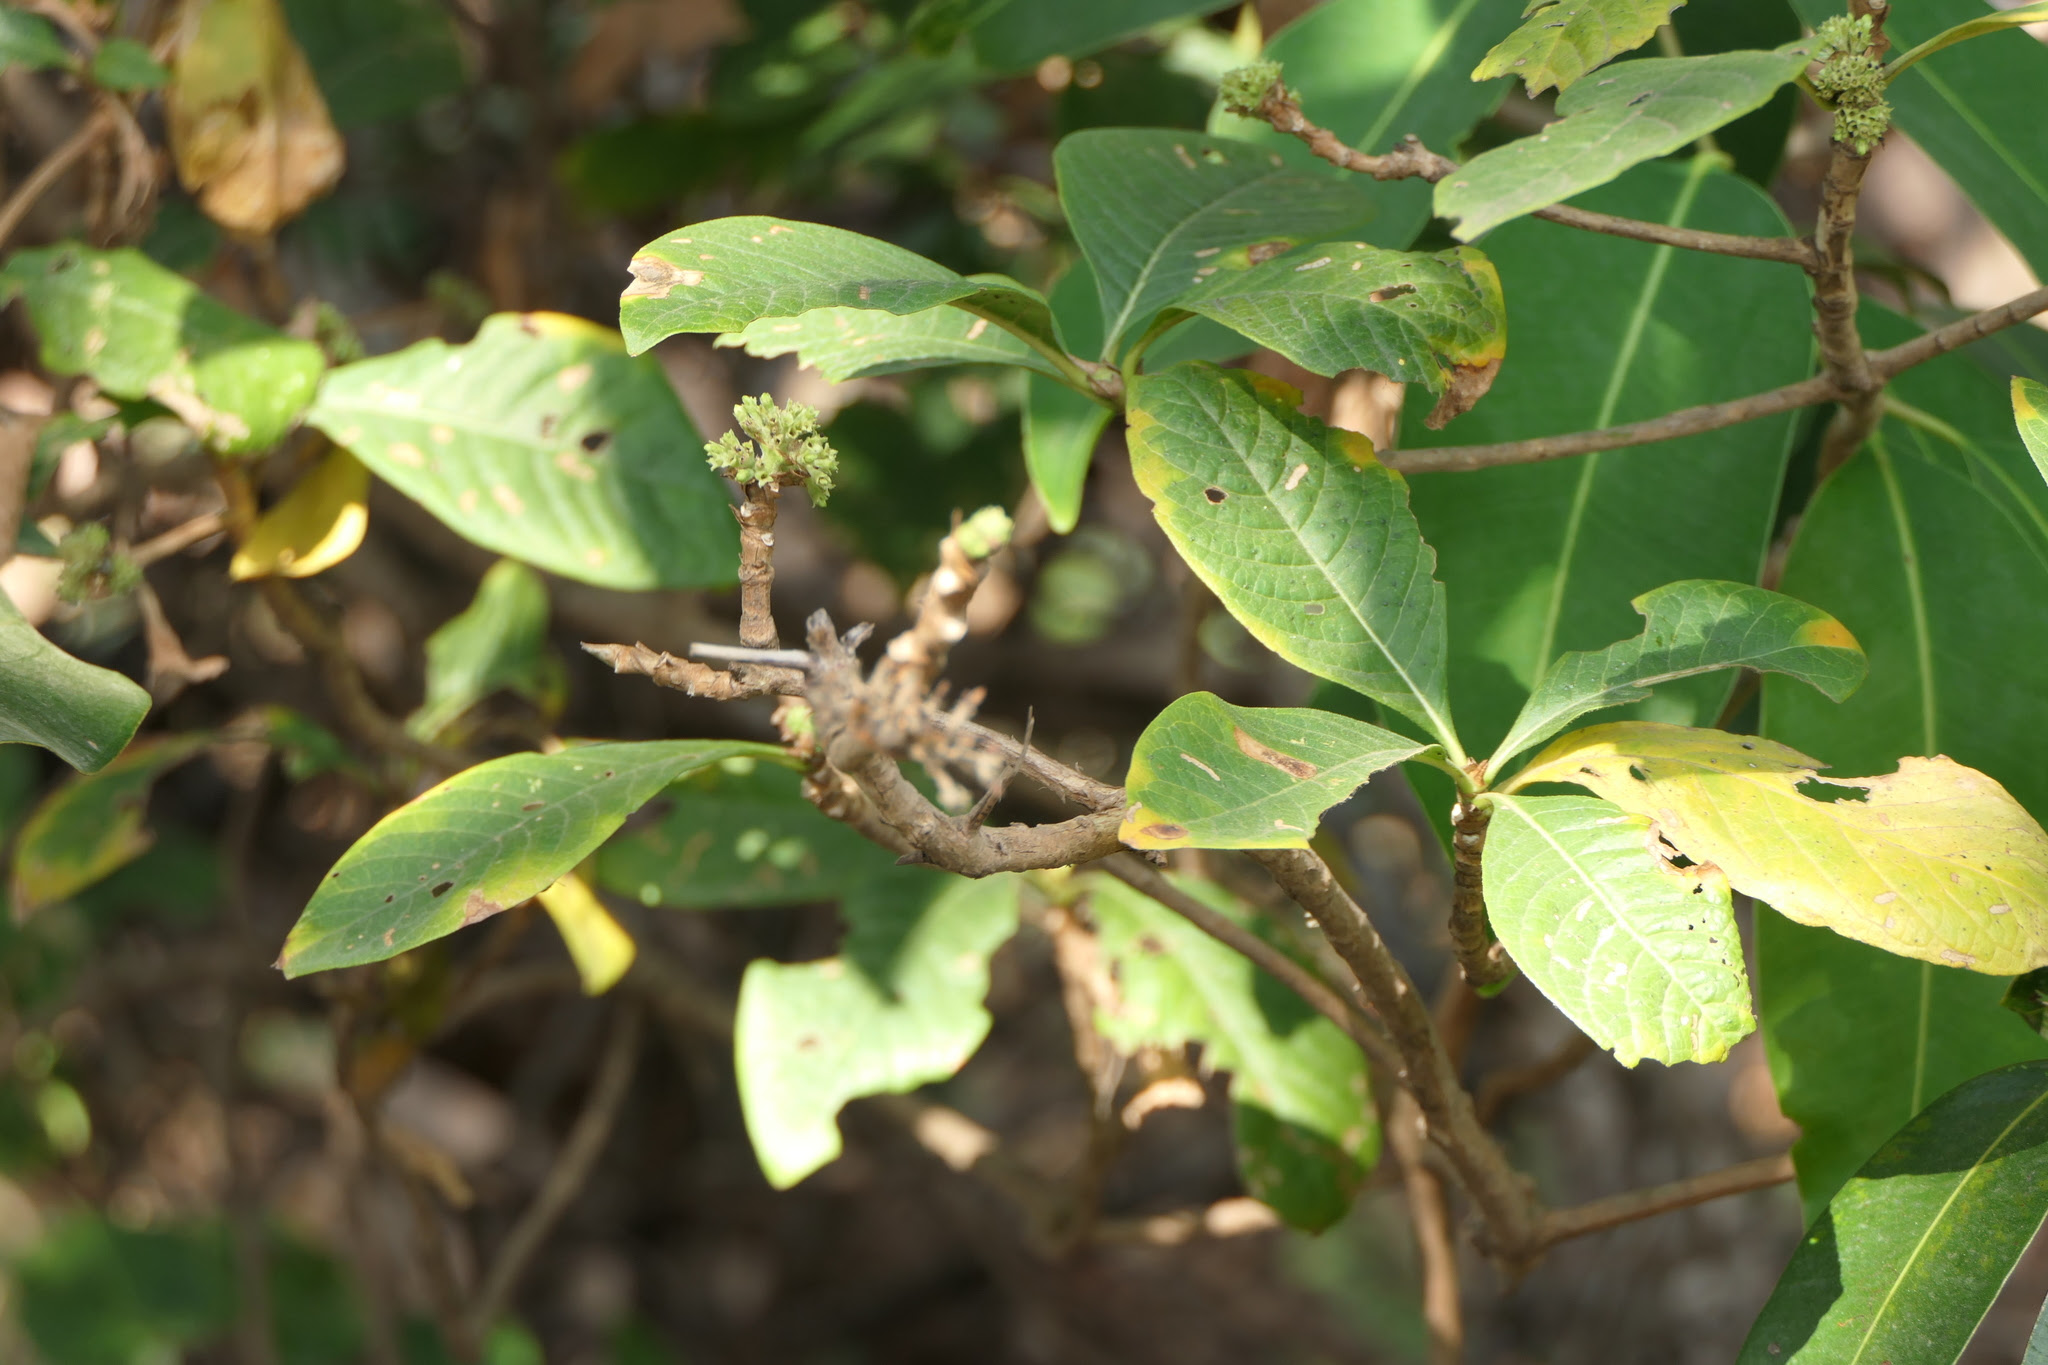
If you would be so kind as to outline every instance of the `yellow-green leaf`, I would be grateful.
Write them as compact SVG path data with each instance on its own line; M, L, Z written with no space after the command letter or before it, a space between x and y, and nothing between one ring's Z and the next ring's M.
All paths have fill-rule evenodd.
M1852 779L1820 779L1817 762L1770 740L1677 726L1632 722L1590 728L1560 738L1515 779L1515 788L1535 781L1575 783L1656 822L1662 836L1696 863L1713 863L1739 889L1801 923L1819 925L1896 954L1996 975L2013 975L2048 963L2048 835L1996 780L1944 757L1905 757L1896 774ZM1818 800L1803 787L1834 797Z
M10 895L15 915L20 917L90 887L150 849L154 837L144 825L146 803L153 784L164 772L198 754L213 738L210 732L135 744L98 771L72 779L41 803L24 824L15 849Z
M607 910L590 886L577 873L568 873L536 895L557 928L575 964L585 993L593 996L605 993L625 974L638 954L632 937Z
M2012 380L2012 398L2016 423L2023 442L2044 479L2048 479L2048 385L2014 376Z
M1684 0L1570 0L1547 5L1538 0L1521 27L1492 49L1471 74L1475 82L1506 75L1520 76L1531 96L1553 86L1562 91L1587 72L1648 41Z
M1414 756L1430 746L1356 720L1315 709L1236 707L1205 691L1180 697L1156 717L1137 741L1127 779L1130 804L1118 837L1134 848L1307 848L1322 811L1346 799L1375 772Z
M360 546L367 528L368 469L346 450L336 449L303 477L284 498L258 520L230 563L230 576L237 581L274 575L294 578L312 576L344 560Z

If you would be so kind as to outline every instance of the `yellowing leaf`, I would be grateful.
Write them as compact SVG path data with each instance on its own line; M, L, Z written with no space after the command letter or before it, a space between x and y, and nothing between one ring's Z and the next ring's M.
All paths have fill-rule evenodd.
M288 495L260 518L230 563L231 577L238 581L269 576L302 577L312 576L344 560L361 545L367 526L368 469L346 450L337 449L300 480Z
M607 910L591 888L577 873L569 873L536 895L556 925L575 964L586 995L600 995L610 989L630 967L638 952L634 940Z
M2016 376L2012 380L2012 399L2016 423L2023 442L2044 479L2048 479L2048 386Z
M186 0L179 16L178 52L167 100L169 131L181 182L196 195L206 214L228 229L266 235L333 187L343 173L346 151L306 60L287 26L277 0Z
M1576 783L1655 823L1664 838L1696 863L1716 865L1734 886L1800 923L1818 925L1899 955L1996 975L2013 975L2048 963L2048 833L1991 777L1942 757L1904 757L1896 774L1856 779L1819 779L1817 762L1773 741L1710 730L1637 722L1592 727L1561 738L1516 777L1514 788L1540 781ZM1801 788L1839 789L1832 799L1818 799Z
M1489 52L1473 72L1472 80L1481 81L1504 75L1521 76L1531 96L1553 86L1561 90L1615 56L1634 49L1648 41L1682 0L1564 0L1563 4L1533 4L1523 25Z

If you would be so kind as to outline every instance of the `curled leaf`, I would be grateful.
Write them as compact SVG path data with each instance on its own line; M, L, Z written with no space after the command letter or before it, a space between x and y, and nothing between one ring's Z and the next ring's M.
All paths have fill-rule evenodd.
M303 477L288 495L259 519L229 565L232 579L239 581L275 575L294 578L315 575L349 557L361 545L367 527L368 469L346 450L336 449Z

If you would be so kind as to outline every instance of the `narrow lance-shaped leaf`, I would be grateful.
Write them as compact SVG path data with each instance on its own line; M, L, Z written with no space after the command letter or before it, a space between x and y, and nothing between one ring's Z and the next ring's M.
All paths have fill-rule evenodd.
M151 707L148 693L124 675L77 660L53 644L22 616L6 592L0 592L0 743L31 743L50 749L75 768L88 773L103 767L122 751Z
M580 875L571 871L535 895L553 921L577 969L585 995L605 994L626 972L637 956L637 945Z
M1238 272L1302 242L1331 239L1373 218L1371 191L1355 181L1289 167L1274 153L1241 141L1167 129L1096 129L1073 134L1059 144L1054 157L1062 205L1076 239L1094 272L1104 321L1102 357L1114 359L1160 309L1221 272Z
M795 965L757 959L744 974L734 1023L736 1072L743 1115L763 1172L775 1188L788 1188L837 1157L842 1145L835 1117L848 1100L869 1094L900 1093L950 1077L971 1057L991 1026L986 1005L989 957L1016 930L1020 881L1008 873L976 881L923 869L891 868L849 893L841 908L850 930L839 956Z
M1471 74L1475 82L1506 75L1520 76L1531 96L1553 86L1562 91L1588 72L1650 40L1683 0L1568 0L1550 5L1539 0L1530 6L1522 26L1492 49Z
M1854 637L1830 615L1782 594L1737 583L1692 580L1669 584L1635 598L1631 604L1645 619L1643 634L1600 650L1567 652L1548 669L1489 764L1490 771L1589 712L1645 699L1654 684L1733 666L1782 673L1808 683L1836 702L1845 699L1863 682L1868 665Z
M1154 504L1154 514L1181 556L1253 635L1293 664L1373 698L1418 721L1461 762L1445 694L1445 611L1443 589L1433 578L1435 554L1419 535L1401 478L1378 462L1366 437L1328 426L1298 411L1299 393L1265 377L1193 362L1138 379L1129 402L1129 441L1136 482Z
M1904 757L1895 775L1849 779L1819 779L1815 761L1773 741L1685 727L1636 722L1598 726L1564 736L1530 763L1512 785L1541 781L1582 784L1626 809L1656 820L1662 836L1696 863L1712 863L1738 888L1800 923L1817 924L1895 954L2005 976L2048 964L2048 834L1995 780L1945 758ZM1802 785L1838 788L1838 799L1820 800L1803 793Z
M1885 1361L1948 1365L1958 1358L2048 1212L2048 1061L2032 1061L1984 1074L1950 1091L1892 1137L1834 1197L1804 1237L1744 1343L1738 1365L1875 1365Z
M2024 445L2044 480L2048 480L2048 386L2015 375L2012 380L2012 399L2016 423Z
M1740 940L1725 879L1679 871L1660 856L1652 821L1597 798L1492 795L1482 798L1492 809L1484 852L1484 885L1489 922L1517 965L1580 1029L1630 1067L1644 1060L1716 1062L1755 1027Z
M121 399L153 399L173 411L215 449L231 455L267 452L285 435L313 397L326 363L318 345L286 336L209 297L189 281L130 249L103 251L68 245L16 253L0 273L0 298L23 296L40 343L42 363L57 374L90 374L107 394Z
M748 355L767 359L795 353L801 364L816 369L826 380L837 382L941 365L979 363L1018 365L1053 376L1059 372L1044 356L1010 332L984 318L955 307L939 307L903 316L872 309L834 307L815 309L795 317L769 317L756 320L742 330L719 335L714 344L720 347L742 347Z
M1203 691L1178 698L1154 719L1137 741L1127 779L1129 806L1119 837L1135 848L1306 848L1323 811L1343 801L1376 772L1413 757L1429 746L1365 723L1322 710L1237 707Z
M1328 242L1303 248L1245 270L1214 274L1206 283L1176 300L1175 306L1218 321L1322 375L1366 368L1403 382L1419 382L1440 400L1427 422L1436 429L1469 408L1488 390L1506 352L1506 314L1498 277L1486 256L1469 246L1431 254L1387 251L1359 242Z
M761 318L792 318L822 308L850 308L908 315L951 303L1000 325L1048 341L1052 334L1050 314L1040 295L1000 276L967 278L912 252L863 235L823 225L755 216L715 219L682 228L642 247L629 264L635 281L621 295L620 321L629 353L636 356L672 334L691 332L739 332Z
M1929 56L1961 42L2009 28L2048 21L2048 0L2035 0L2035 2L1971 19L1954 25L1910 49L1885 66L1884 73L1887 82L1897 79L1903 72Z
M42 801L23 826L13 852L10 901L18 918L88 888L148 851L155 839L144 823L148 796L158 777L201 752L216 736L206 731L137 744L100 769L70 780Z
M1804 45L1790 45L1768 52L1733 52L1693 58L1646 58L1620 64L1574 86L1556 100L1560 119L1540 132L1479 155L1437 185L1434 205L1439 216L1458 220L1456 237L1468 242L1493 227L1611 181L1631 166L1681 149L1706 134L1758 108L1801 72L1807 61Z
M1046 509L1048 521L1054 533L1065 535L1077 526L1087 477L1096 445L1113 412L1107 405L1039 374L1028 375L1022 417L1022 439L1027 472Z
M737 568L737 536L726 492L698 453L703 443L656 363L624 356L615 335L586 321L557 314L500 314L487 319L475 340L457 348L435 339L344 367L330 374L309 420L383 478L470 541L582 582L622 589L719 585L731 581Z
M526 900L568 873L664 786L691 771L737 755L778 762L783 752L771 746L739 742L659 741L578 746L552 754L517 754L478 765L439 784L385 817L351 847L328 873L288 937L278 964L287 977L387 959Z
M1116 986L1113 1008L1098 1012L1097 1023L1104 1037L1123 1051L1201 1043L1204 1065L1229 1072L1239 1173L1247 1191L1295 1226L1318 1232L1339 1220L1377 1161L1380 1142L1364 1057L1349 1038L1242 957L1155 901L1108 877L1089 877L1089 909ZM1179 886L1212 908L1256 931L1256 921L1243 904L1212 883L1184 877Z

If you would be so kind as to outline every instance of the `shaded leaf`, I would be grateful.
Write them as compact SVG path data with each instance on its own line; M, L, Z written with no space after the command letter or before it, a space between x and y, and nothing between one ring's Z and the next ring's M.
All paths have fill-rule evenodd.
M1205 1066L1230 1072L1239 1172L1247 1190L1295 1226L1318 1232L1339 1220L1378 1160L1380 1138L1363 1055L1341 1031L1243 958L1160 905L1112 878L1090 876L1089 910L1116 984L1116 1008L1096 1021L1104 1036L1124 1051L1200 1043ZM1212 883L1178 878L1181 888L1244 925L1254 922L1247 908Z
M631 966L638 952L631 935L615 920L583 877L571 872L535 894L559 932L576 966L585 995L601 995L615 985Z
M2048 480L2048 386L2015 375L2012 380L2012 400L2016 425L2023 443L2044 480Z
M2048 48L2020 31L1977 38L1912 67L1884 89L1896 122L1957 184L2042 276L2048 276L2048 175L2048 121L2041 118L2038 92L2048 84ZM1886 33L1898 55L1956 25L1993 17L1982 0L1921 0L1887 14ZM1792 0L1803 21L1816 26L1842 7L1829 0Z
M383 818L348 850L325 877L288 937L278 964L288 978L326 969L385 960L526 900L574 868L662 787L691 771L729 757L748 755L773 762L782 756L774 746L736 742L654 741L584 745L549 754L522 753L486 762L446 780Z
M1499 34L1512 27L1521 11L1520 0L1456 0L1441 6L1429 0L1326 0L1277 31L1266 45L1264 59L1282 63L1287 84L1298 93L1308 115L1349 145L1370 153L1385 153L1411 133L1433 148L1447 150L1462 146L1477 123L1492 113L1509 87L1505 79L1475 84L1468 74ZM1375 184L1370 188L1378 213L1357 235L1380 246L1406 249L1431 217L1431 187L1418 179ZM1288 163L1326 177L1348 177L1320 160L1296 139L1223 110L1219 102L1210 119L1211 131L1253 142L1282 156Z
M0 9L0 70L20 66L33 70L72 66L73 57L50 20L18 9Z
M16 1268L22 1325L44 1358L72 1365L130 1365L139 1360L172 1359L230 1328L235 1318L234 1267L228 1236L217 1226L177 1229L130 1230L85 1212L67 1218L40 1240Z
M950 364L985 363L1023 366L1050 375L1058 373L1049 361L1014 335L983 318L954 307L938 307L902 316L868 308L818 308L796 317L761 317L741 331L721 334L713 344L722 347L743 347L747 355L770 358L791 354L832 382Z
M180 181L211 219L234 231L266 235L301 212L340 181L347 153L304 55L294 39L277 0L185 0L178 14L177 51L166 102L169 133Z
M151 707L148 693L124 675L77 660L50 642L22 616L5 592L0 592L0 744L27 743L48 748L77 770L90 773L104 767L122 751Z
M1069 534L1078 523L1086 479L1097 442L1113 413L1106 405L1044 375L1027 376L1022 432L1025 466L1046 510L1049 525L1056 534Z
M1938 33L1897 56L1884 68L1885 80L1896 81L1902 73L1929 56L1961 42L1993 33L2003 29L2048 21L2048 0L2035 0L2032 4L2022 3L2015 7L1964 21Z
M1053 156L1061 202L1076 240L1094 271L1104 324L1103 359L1116 359L1159 310L1220 272L1236 273L1300 243L1330 239L1368 222L1375 214L1371 194L1356 177L1340 180L1290 167L1273 152L1236 140L1169 129L1095 129L1062 139Z
M1083 57L1168 20L1201 16L1215 8L1210 0L1121 0L1111 5L1092 0L996 0L980 7L969 34L974 54L984 68L1001 73L1027 72L1049 56Z
M952 1076L978 1048L991 1023L985 1004L989 956L1016 932L1020 879L1007 873L975 881L925 869L891 869L850 890L841 908L850 929L839 956L791 965L763 959L750 963L742 979L735 1023L735 1058L742 1111L762 1170L775 1188L788 1188L837 1157L842 1145L835 1117L848 1100L867 1095L904 1092Z
M2048 730L2041 726L2036 642L2048 634L2048 489L2014 431L2008 384L1963 356L1949 356L1901 374L1890 391L1947 432L1888 419L1864 449L1823 483L1803 514L1780 584L1785 591L1832 613L1857 635L1870 659L1870 682L1840 706L1782 678L1765 677L1760 728L1765 734L1855 773L1889 772L1904 755L1941 753L1996 777L2038 819L2048 814ZM2003 983L1973 973L1909 962L1764 915L1757 943L1763 1024L1784 1109L1805 1131L1794 1151L1802 1191L1813 1208L1930 1099L1975 1074L2022 1058L2048 1055L2048 1047L1998 1005ZM1859 314L1868 345L1895 345L1921 330L1874 304ZM1944 54L1924 67L2008 40L1994 36Z
M1852 779L1819 778L1815 761L1770 740L1654 723L1623 722L1568 734L1538 755L1514 782L1574 782L1658 823L1661 835L1694 861L1716 865L1735 887L1802 923L1816 924L1903 956L2005 976L2048 963L2048 834L1993 778L1944 758L1902 757L1896 774ZM1806 795L1801 786L1842 789L1832 800Z
M1328 242L1298 250L1243 271L1219 275L1177 300L1175 305L1218 321L1320 375L1365 368L1404 382L1419 382L1441 400L1427 422L1435 429L1471 407L1488 389L1506 351L1506 314L1497 273L1484 255L1469 246L1431 254L1386 251L1358 242Z
M545 711L558 710L566 694L565 670L547 646L548 592L540 576L515 560L501 560L486 572L470 605L435 631L425 643L426 683L423 705L406 722L414 734L431 738L443 732L473 706L500 690L510 690Z
M803 904L834 899L895 864L894 856L860 836L847 825L824 816L801 793L801 776L779 766L736 760L709 767L669 787L658 800L665 808L657 821L615 836L597 854L595 879L600 886L650 906L703 909Z
M1649 41L1683 0L1565 0L1533 7L1521 27L1493 48L1472 72L1474 81L1509 75L1521 77L1530 96L1552 87L1564 90L1589 71Z
M1415 516L1438 555L1449 606L1450 691L1462 731L1489 741L1504 735L1562 652L1599 650L1643 629L1628 600L1680 579L1756 581L1772 536L1796 414L1643 447L1522 465L1410 477ZM1602 427L1767 390L1811 373L1810 310L1804 280L1780 266L1611 239L1537 220L1519 220L1489 236L1486 249L1520 315L1558 320L1533 343L1515 346L1487 398L1457 424L1452 440L1491 443ZM1587 208L1681 226L1767 236L1791 230L1763 191L1698 159L1688 165L1645 165L1581 201ZM1726 674L1667 682L1634 712L1644 718L1710 725L1730 692ZM1410 404L1400 443L1405 451L1441 444ZM1608 527L1667 528L1683 508L1684 532L1608 533ZM1448 781L1425 804L1448 810ZM1435 775L1417 770L1414 779L1425 788Z
M1254 636L1292 663L1382 702L1422 724L1461 762L1444 692L1445 624L1443 588L1432 579L1436 557L1415 528L1402 478L1379 464L1366 437L1319 422L1298 410L1299 395L1274 380L1197 362L1138 379L1130 398L1128 435L1135 477L1176 550Z
M411 113L439 99L461 93L466 82L453 15L435 0L351 0L339 5L327 0L282 0L291 30L301 45L337 125L345 131Z
M1489 764L1490 771L1589 712L1645 699L1654 684L1694 674L1737 666L1785 674L1816 687L1831 700L1840 702L1862 684L1868 665L1853 636L1828 614L1779 593L1735 583L1691 579L1667 585L1636 597L1630 605L1646 619L1642 634L1598 651L1566 653L1549 668Z
M1458 220L1456 237L1468 242L1495 226L1611 181L1630 167L1677 150L1762 105L1803 70L1807 59L1804 45L1790 45L1768 52L1735 52L1688 58L1646 58L1619 64L1562 94L1556 102L1560 119L1540 132L1479 155L1437 184L1434 203L1439 216Z
M1135 848L1306 848L1324 810L1345 800L1374 773L1415 756L1428 746L1376 727L1322 710L1236 707L1204 691L1178 697L1150 723L1136 743L1126 781L1130 805L1118 837Z
M230 562L230 578L239 581L267 576L305 577L317 574L349 557L360 545L367 529L368 469L346 450L335 450L300 478L289 493L257 520Z
M2048 1037L2048 968L2040 968L2013 978L2000 1004L2017 1015L2034 1033Z
M131 39L115 37L104 41L90 63L89 74L94 83L104 89L124 92L154 90L169 82L169 72L152 58L147 47Z
M736 572L737 536L725 490L701 458L699 437L655 361L628 359L615 336L594 324L556 314L498 314L487 319L474 341L459 347L428 339L400 352L340 367L329 377L308 420L466 539L576 580L614 588L705 586L730 582Z
M83 890L140 856L152 846L154 836L144 826L147 799L158 777L202 751L215 737L210 733L191 733L136 744L98 770L72 779L46 797L23 824L15 849L9 896L17 919Z
M90 374L110 396L131 400L152 399L171 410L217 450L229 454L261 454L277 444L312 400L326 363L317 345L289 338L204 294L190 281L165 269L134 249L103 251L68 245L16 253L0 273L0 295L20 294L26 301L46 367L60 374Z
M1482 799L1493 809L1483 854L1488 920L1518 966L1568 1018L1627 1067L1642 1060L1715 1062L1755 1028L1740 941L1726 881L1714 876L1688 876L1657 857L1652 820L1595 798L1491 795Z
M841 308L909 315L950 303L1000 326L1051 342L1051 317L1042 296L1000 276L965 277L912 252L869 237L824 225L755 216L722 218L687 226L643 246L629 264L635 281L621 296L620 322L630 354L638 355L670 335L686 332L740 332L761 318L792 318L822 308Z
M1742 1346L1741 1365L1893 1361L1940 1365L1956 1361L2048 1211L2048 1063L2036 1060L1983 1075L1952 1090L1893 1136L1834 1197L1804 1237Z

